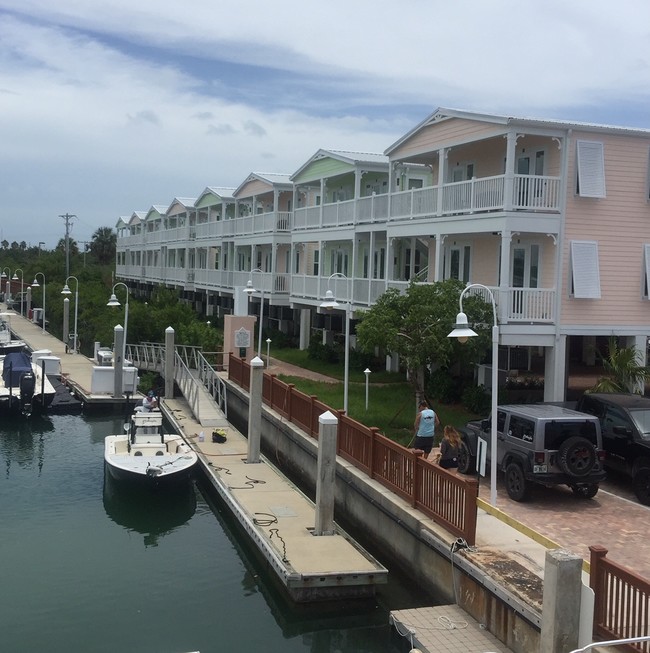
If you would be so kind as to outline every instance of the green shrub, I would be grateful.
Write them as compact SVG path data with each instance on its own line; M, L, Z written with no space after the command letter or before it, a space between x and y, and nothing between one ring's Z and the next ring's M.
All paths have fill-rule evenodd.
M446 404L454 404L459 402L461 398L462 386L460 379L453 377L448 369L444 368L439 368L430 374L426 386L428 396L439 402Z
M308 350L308 357L314 360L324 361L330 363L338 363L340 360L338 349L330 345L326 345L313 338L310 342Z
M491 394L483 385L475 386L467 386L462 395L462 405L470 412L481 415L485 415L490 412L491 404Z

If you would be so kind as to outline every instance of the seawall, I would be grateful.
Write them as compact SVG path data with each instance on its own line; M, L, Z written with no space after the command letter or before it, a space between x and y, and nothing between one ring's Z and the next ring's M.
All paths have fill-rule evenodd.
M527 653L540 647L542 579L506 557L468 550L457 539L388 490L339 457L336 472L336 519L349 529L363 534L362 545L375 547L378 553L397 566L424 589L452 603L457 603L516 653ZM310 494L315 492L318 443L277 413L264 405L262 419L262 446L266 456ZM248 394L235 384L228 382L228 419L243 433L247 433Z

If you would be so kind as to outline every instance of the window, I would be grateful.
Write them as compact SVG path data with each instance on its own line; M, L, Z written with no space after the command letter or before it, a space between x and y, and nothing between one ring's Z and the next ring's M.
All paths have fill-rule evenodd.
M515 438L532 443L535 431L535 423L528 419L519 416L511 415L510 419L508 435Z
M385 248L381 247L378 251L374 250L373 279L384 279L385 275Z
M313 275L318 277L319 273L319 254L320 254L319 250L315 250L313 254Z
M604 148L603 143L588 141L577 141L577 186L576 190L577 194L583 197L602 198L606 197L605 186L604 155Z
M574 298L589 299L597 299L601 298L599 273L598 252L598 243L594 241L571 241L571 263L570 267L572 275L570 293Z
M467 245L454 245L448 248L445 259L445 279L458 279L466 283L470 282L471 252L471 247Z

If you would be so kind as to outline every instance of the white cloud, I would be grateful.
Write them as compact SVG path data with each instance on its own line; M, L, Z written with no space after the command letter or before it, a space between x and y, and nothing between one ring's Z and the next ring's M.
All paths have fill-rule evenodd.
M208 184L238 186L252 169L292 173L320 147L380 152L438 106L626 124L629 116L644 121L650 83L649 39L650 5L643 0L625 0L615 4L593 1L454 0L413 0L403 3L338 0L316 4L291 1L222 3L206 0L162 4L157 0L19 0L0 0L0 175L4 181L2 235L9 240L30 240L21 220L42 220L44 236L52 247L61 236L61 224L54 217L66 211L85 216L83 241L99 226L113 225L119 216L182 196L194 196Z

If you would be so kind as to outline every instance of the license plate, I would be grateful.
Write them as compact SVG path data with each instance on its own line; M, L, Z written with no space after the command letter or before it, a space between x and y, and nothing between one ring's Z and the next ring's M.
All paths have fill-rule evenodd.
M546 464L542 465L534 465L534 470L533 468L534 473L547 473L548 469Z

